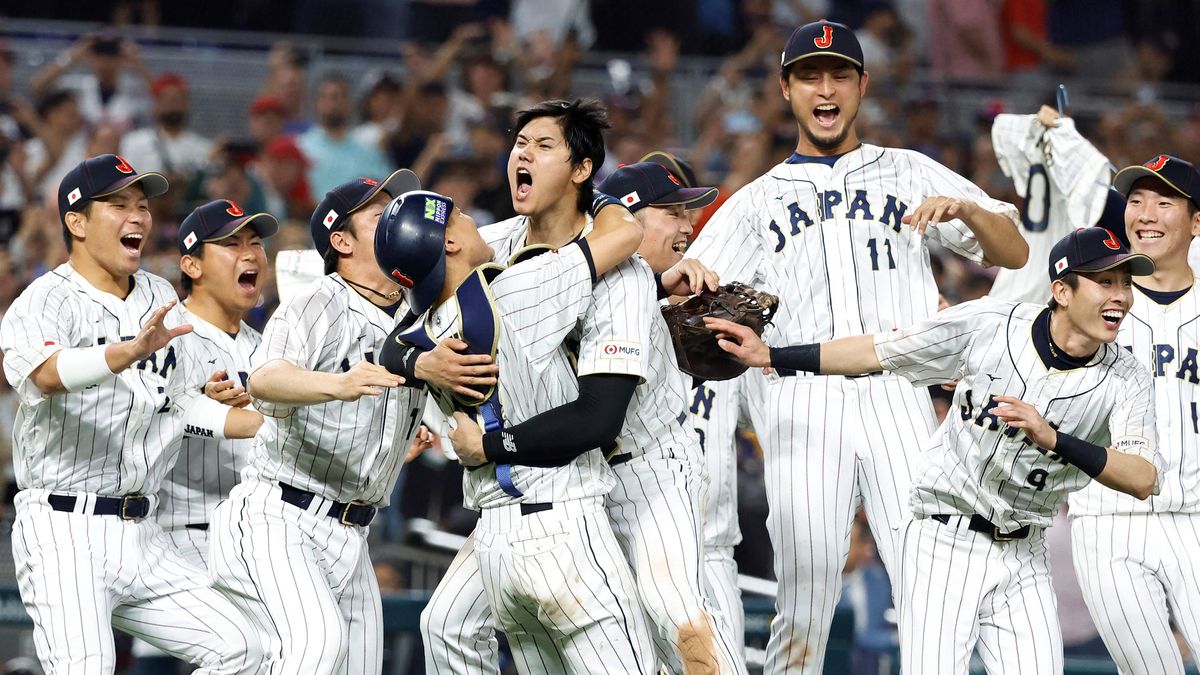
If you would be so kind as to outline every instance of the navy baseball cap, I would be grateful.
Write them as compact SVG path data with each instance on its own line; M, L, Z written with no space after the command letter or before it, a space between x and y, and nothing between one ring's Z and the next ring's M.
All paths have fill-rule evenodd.
M207 203L193 210L181 223L178 234L180 255L192 255L207 242L215 242L233 235L248 225L252 227L260 237L265 238L273 235L278 231L279 225L277 219L269 213L246 214L233 200L219 199Z
M789 66L802 59L818 56L832 56L844 59L852 63L860 72L865 68L862 48L854 32L843 24L822 20L800 26L793 31L787 42L781 58L781 71L786 73Z
M641 158L638 162L650 162L662 165L683 182L684 186L688 188L697 187L698 181L695 172L689 164L674 154L663 151L652 151Z
M393 198L403 193L420 189L420 182L416 175L408 169L401 169L394 172L382 181L369 178L359 178L339 185L328 191L313 213L310 219L310 230L316 250L324 257L329 249L329 237L332 232L339 230L348 222L351 215L375 198L378 193L384 192Z
M1078 229L1070 233L1055 244L1049 256L1049 273L1051 281L1062 279L1067 274L1073 272L1100 272L1112 269L1124 264L1129 264L1131 273L1135 276L1144 276L1152 274L1155 268L1153 261L1145 255L1130 253L1113 232L1104 227L1096 226Z
M375 232L375 257L382 271L402 286L412 312L419 314L430 308L440 293L445 279L445 243L446 229L454 209L453 199L437 193L417 190L401 194L393 199L384 209Z
M1147 177L1155 177L1161 180L1192 203L1195 207L1200 208L1200 172L1190 163L1174 156L1162 154L1144 164L1127 167L1118 172L1113 178L1113 186L1127 198L1134 184L1139 179Z
M664 166L653 162L641 162L620 167L606 178L596 189L617 199L633 212L647 206L660 206L683 205L688 209L701 208L710 204L716 199L718 192L717 187L685 187L683 182Z
M74 167L61 180L58 192L58 202L61 220L65 223L66 212L80 211L88 201L112 195L135 183L140 183L147 198L157 197L169 191L169 183L163 175L153 172L138 174L126 160L119 156L111 154L105 154L87 159Z

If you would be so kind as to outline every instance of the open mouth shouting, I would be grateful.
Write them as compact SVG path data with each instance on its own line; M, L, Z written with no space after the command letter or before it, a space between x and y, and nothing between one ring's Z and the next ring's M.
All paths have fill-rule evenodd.
M120 243L128 253L135 255L140 255L140 250L144 240L144 234L140 233L128 233L120 237Z
M257 270L247 270L240 273L237 278L238 287L243 291L249 293L257 292L259 273Z
M516 171L516 178L515 195L517 200L522 200L528 197L532 189L533 181L531 173L526 168L518 168Z
M1121 309L1109 308L1101 311L1101 318L1105 325L1109 330L1116 331L1127 312Z
M837 105L830 103L826 103L816 106L813 112L814 117L818 125L824 129L832 129L836 124L840 116L840 109Z

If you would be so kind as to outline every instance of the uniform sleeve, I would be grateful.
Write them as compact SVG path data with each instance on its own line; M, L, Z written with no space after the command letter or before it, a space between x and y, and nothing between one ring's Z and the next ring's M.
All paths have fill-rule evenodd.
M739 282L758 286L764 281L761 277L762 259L765 253L762 236L769 225L761 220L766 208L752 208L754 182L740 190L727 200L713 215L687 250L684 257L696 259L717 273L723 283Z
M917 386L926 386L947 382L960 374L967 348L974 335L986 322L986 316L998 311L1000 303L985 298L960 304L937 313L935 316L906 328L875 334L875 351L884 369L904 377Z
M31 287L17 299L5 314L0 326L0 343L3 347L3 365L7 381L25 405L34 406L46 398L30 378L31 373L62 348L91 345L78 345L78 333L75 328L76 312L69 293L44 285L36 285Z
M1030 158L1031 152L1044 128L1034 115L999 114L994 119L991 134L993 148L998 163L1004 174L1013 180L1014 187L1020 196L1025 197L1029 174L1033 162Z
M578 376L598 374L633 375L644 381L647 375L647 363L651 347L650 339L652 322L660 317L654 276L648 265L640 259L632 258L623 262L597 282L593 291L593 306L583 322L577 365Z
M1066 231L1095 224L1103 210L1108 193L1111 177L1110 163L1108 158L1078 132L1072 119L1063 117L1056 127L1046 134L1048 159L1046 166L1050 181L1065 200L1068 219Z
M1142 457L1153 464L1157 473L1153 494L1159 494L1165 467L1163 458L1158 450L1155 423L1153 384L1149 371L1139 363L1131 367L1132 375L1118 386L1113 407L1109 417L1108 432L1112 448L1117 451Z
M973 183L935 161L917 153L912 154L917 158L925 196L944 196L971 200L986 210L1002 215L1019 226L1019 213L1014 205L991 198ZM974 234L962 220L955 219L930 226L926 233L947 248L968 259L978 262L983 262L983 251ZM912 209L916 208L920 204L913 204Z
M526 352L532 367L537 371L562 343L566 336L592 306L593 265L585 241L566 246L553 253L542 254L506 269L492 286L507 328Z
M337 298L319 287L315 292L309 292L298 295L278 307L265 327L262 341L251 357L252 372L273 360L284 360L301 369L312 371L317 370L323 353L336 347L340 334L335 328L345 322L345 307ZM293 408L256 399L253 406L265 415L282 418L290 415Z

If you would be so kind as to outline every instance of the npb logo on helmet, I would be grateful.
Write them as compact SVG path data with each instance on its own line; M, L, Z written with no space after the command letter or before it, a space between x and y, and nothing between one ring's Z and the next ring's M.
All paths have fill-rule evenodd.
M426 197L424 217L428 220L432 220L442 225L446 225L447 210L445 202L437 199Z
M610 341L605 343L601 346L601 350L604 357L608 358L640 360L642 352L641 346L635 343L619 341Z

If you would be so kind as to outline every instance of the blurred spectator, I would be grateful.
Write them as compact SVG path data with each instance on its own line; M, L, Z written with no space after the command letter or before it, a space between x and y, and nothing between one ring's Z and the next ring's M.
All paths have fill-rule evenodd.
M309 218L316 205L307 177L309 161L293 140L287 136L279 136L267 143L260 154L254 168L265 198L266 210L281 219L286 218L305 220Z
M154 99L154 125L128 132L122 141L120 154L141 172L153 171L165 174L169 180L179 182L202 167L207 160L211 151L212 142L187 128L190 112L190 98L186 81L179 74L167 73L156 78L151 87Z
M973 80L996 83L1004 68L1004 59L999 18L1000 0L929 0L929 46L931 67L936 76L951 81Z
M259 147L263 147L271 140L284 134L284 122L287 111L283 103L278 97L271 95L261 95L251 103L248 116L248 128L251 137Z
M35 186L37 199L55 199L59 182L70 169L85 159L88 139L75 97L70 91L58 90L47 94L36 104L39 123L37 137L26 143L26 159L25 170L28 180Z
M57 87L74 92L82 116L91 125L114 121L125 130L143 122L149 108L146 93L153 77L133 41L108 33L85 36L34 75L31 84L35 96L44 96ZM68 73L80 60L86 60L87 72Z
M349 84L342 76L328 75L319 83L315 105L317 123L298 137L298 144L310 161L309 180L314 194L323 195L333 187L361 176L381 178L389 174L388 163L379 148L363 144L350 135L352 107Z
M305 132L311 126L311 122L305 114L306 92L306 71L308 60L306 56L285 41L274 44L268 55L267 64L268 70L267 79L262 94L275 97L282 105L284 129L288 134L299 134Z
M432 81L422 84L414 97L415 101L409 108L403 123L394 135L388 140L388 151L393 166L412 168L425 149L430 140L436 136L440 137L448 115L448 100L445 85L438 81Z
M590 0L512 0L509 20L516 38L520 41L528 43L537 39L540 33L554 47L561 46L572 33L580 46L586 49L592 45L595 40L595 33L590 16Z
M449 119L445 127L453 148L458 154L469 148L471 127L485 117L494 106L511 106L514 98L508 92L510 85L508 71L487 53L469 60L464 67L461 87L451 89L449 95Z
M479 184L475 178L479 170L478 163L473 161L457 160L440 165L428 185L430 190L450 197L454 202L455 206L472 217L480 226L497 222L493 214L485 208L477 204L476 200L479 193Z
M906 49L907 31L892 6L879 0L872 0L871 4L864 10L864 24L856 32L862 48L864 65L870 73L871 87L892 88L897 81L905 80L913 67L912 58Z
M1125 29L1124 8L1121 0L1054 0L1047 4L1047 24L1050 41L1058 48L1070 51L1073 58L1074 74L1082 78L1111 81L1117 73L1121 73L1132 61L1131 52Z
M119 154L122 137L122 128L115 123L108 122L96 126L89 135L85 151L85 157L92 157L104 154Z
M399 561L394 560L387 557L382 557L373 562L373 567L380 593L384 595L400 592L407 590Z
M850 536L850 545L843 572L843 591L839 606L852 608L854 619L854 645L851 655L851 675L873 675L879 673L898 643L896 628L886 620L886 613L891 607L891 587L887 574L877 553L877 548L864 515L860 510L853 523Z
M360 143L371 147L382 148L386 137L390 136L398 127L400 122L401 103L400 98L401 88L397 80L387 73L382 73L377 76L363 97L360 106L361 123L352 130L352 137Z
M471 142L472 154L477 166L475 177L478 184L478 191L476 201L481 209L490 212L495 222L515 216L507 176L507 164L511 146L507 124L501 120L499 111L493 111L488 117L471 128Z
M1045 87L1049 71L1068 72L1075 68L1075 59L1071 52L1056 46L1047 39L1046 0L1002 0L1001 19L1005 57L1005 68L1008 74L1017 79L1009 80L1019 86Z
M35 198L36 191L33 182L29 180L25 171L26 161L24 132L22 126L31 131L37 127L38 121L33 109L13 91L11 75L14 56L10 48L0 41L0 246L7 244L19 223L21 209Z

